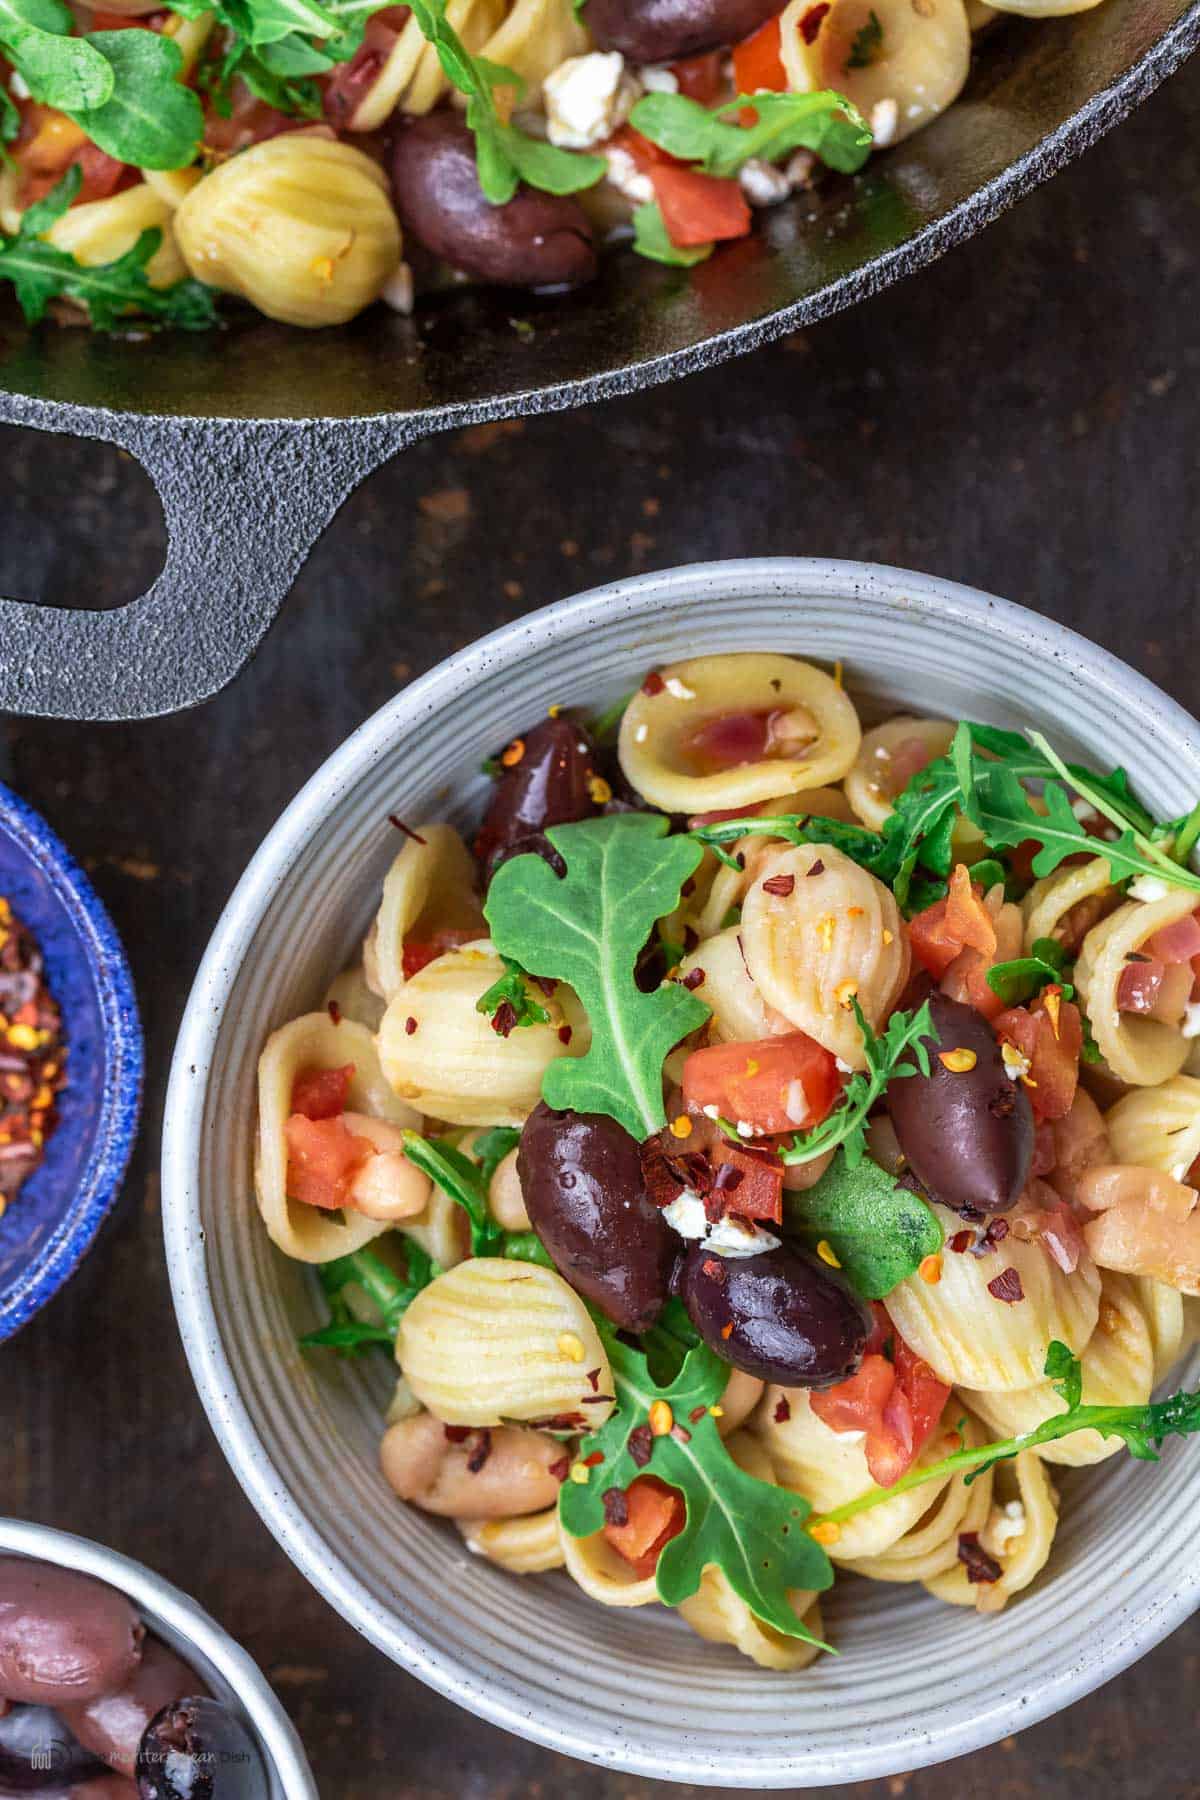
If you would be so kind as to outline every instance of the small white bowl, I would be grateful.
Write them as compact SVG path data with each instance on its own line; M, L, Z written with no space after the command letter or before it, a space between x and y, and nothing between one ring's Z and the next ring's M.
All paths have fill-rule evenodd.
M286 1551L339 1612L396 1662L481 1716L548 1747L641 1775L757 1789L845 1782L896 1773L977 1749L1066 1706L1144 1654L1200 1604L1193 1529L1200 1447L1173 1442L1157 1469L1122 1458L1065 1480L1063 1522L1047 1574L998 1618L980 1618L909 1589L841 1579L825 1610L828 1633L842 1654L793 1677L768 1672L698 1639L662 1608L622 1611L596 1606L562 1576L512 1577L468 1555L452 1529L394 1500L376 1470L388 1366L299 1353L295 1339L320 1318L313 1275L274 1252L255 1213L251 1175L257 1054L269 1030L318 1002L331 975L354 955L397 841L387 815L472 822L482 798L481 759L550 705L610 701L657 664L706 651L777 650L845 664L847 683L872 711L904 709L1044 728L1067 755L1128 766L1138 792L1164 816L1178 815L1200 792L1197 724L1144 679L1076 634L1006 602L925 576L863 564L764 559L694 566L618 583L525 618L442 663L369 720L315 775L264 842L223 915L198 975L178 1043L167 1106L162 1178L166 1243L180 1328L202 1398L234 1471Z
M108 1584L126 1596L140 1613L147 1628L188 1663L214 1697L227 1704L252 1734L269 1774L271 1800L318 1800L317 1788L297 1734L282 1705L250 1656L194 1600L141 1564L88 1539L29 1522L0 1517L0 1554L18 1554L76 1570Z

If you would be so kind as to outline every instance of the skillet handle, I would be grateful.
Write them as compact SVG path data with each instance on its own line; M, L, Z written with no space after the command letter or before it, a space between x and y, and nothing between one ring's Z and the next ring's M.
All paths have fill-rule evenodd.
M96 612L0 599L0 708L19 714L79 720L144 719L193 706L221 690L254 654L317 539L348 495L380 462L421 434L420 428L323 422L272 423L118 418L100 435L134 453L153 479L164 510L169 544L163 570L147 593L120 608Z

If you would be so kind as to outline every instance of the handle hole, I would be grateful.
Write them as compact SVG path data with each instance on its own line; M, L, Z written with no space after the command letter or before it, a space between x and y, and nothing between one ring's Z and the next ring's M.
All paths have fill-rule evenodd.
M161 506L152 481L134 458L114 445L6 426L0 428L0 466L4 470L2 518L0 522L0 595L47 605L89 611L108 611L134 600L151 586L166 561L167 535Z

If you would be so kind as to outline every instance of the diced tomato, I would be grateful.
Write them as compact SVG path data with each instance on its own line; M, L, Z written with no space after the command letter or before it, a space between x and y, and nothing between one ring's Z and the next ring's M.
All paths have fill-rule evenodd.
M137 171L105 153L88 140L83 130L65 115L45 106L32 106L25 109L16 156L22 175L19 198L22 208L32 204L48 193L71 167L77 164L81 168L82 182L77 204L106 198L138 179Z
M675 247L686 248L746 236L752 228L750 207L737 181L708 175L691 168L656 163L649 171L668 234Z
M336 67L325 84L323 102L324 115L337 130L354 130L354 115L381 72L410 16L408 6L394 6L377 13L368 19L360 46L352 58Z
M428 938L405 940L402 957L402 968L404 979L409 980L429 964L447 951L467 943L478 941L482 932L479 927L473 929L441 928L431 933Z
M295 130L311 129L311 124L302 118L286 115L255 96L242 80L235 78L230 87L232 102L229 117L224 117L211 107L206 108L204 139L205 148L219 156L231 155L249 146Z
M733 47L732 55L734 84L738 94L751 94L761 91L787 91L788 80L781 53L782 37L779 17L769 20L749 37Z
M783 1165L777 1154L737 1146L722 1136L713 1146L710 1156L717 1173L712 1197L723 1201L725 1212L749 1219L782 1224L782 1199Z
M1141 946L1144 953L1157 960L1169 965L1188 963L1200 953L1200 916L1192 913L1163 927Z
M346 1110L348 1089L355 1072L355 1064L349 1063L336 1069L307 1068L301 1071L294 1080L291 1098L292 1112L301 1114L313 1122L337 1117Z
M624 150L634 161L642 172L651 173L655 167L663 164L679 167L685 166L678 160L631 126L625 123L606 142L605 147Z
M954 868L947 897L934 903L915 915L909 923L910 942L916 959L939 981L964 948L973 948L989 959L994 956L996 945L995 927L982 901L982 889L971 883L966 865L960 864Z
M893 1359L869 1350L857 1374L829 1389L810 1392L812 1412L835 1432L862 1431L866 1434L865 1453L871 1477L879 1486L892 1486L914 1464L936 1427L950 1394L950 1389L892 1328Z
M1083 1038L1081 1016L1075 1004L1064 1000L1059 986L1047 986L1029 1006L1007 1009L993 1023L999 1039L1012 1044L1030 1063L1026 1084L1036 1121L1064 1118L1072 1106L1078 1081L1078 1067Z
M1168 963L1154 958L1139 962L1127 963L1123 968L1117 984L1117 1004L1120 1011L1135 1013L1173 1023L1179 1020L1192 991L1193 975L1190 963Z
M291 1200L326 1210L342 1208L348 1205L350 1186L356 1173L375 1152L371 1142L350 1133L342 1117L313 1120L300 1113L293 1113L286 1122L285 1131L288 1153L286 1191Z
M653 1476L644 1475L636 1478L624 1493L628 1518L622 1525L604 1523L603 1535L612 1548L629 1564L639 1579L645 1579L654 1573L659 1556L666 1544L682 1530L686 1521L685 1503L681 1494Z
M827 1116L842 1088L835 1058L804 1032L794 1032L749 1042L716 1045L691 1052L685 1061L682 1077L683 1100L689 1111L701 1112L712 1105L726 1118L749 1124L756 1135L769 1135L813 1127Z
M939 984L941 992L951 998L972 1006L989 1020L994 1020L1004 1008L1004 1002L988 984L987 975L995 960L970 947L962 950L949 966Z
M678 84L678 92L706 106L711 105L719 98L721 91L721 52L715 51L697 55L668 65Z

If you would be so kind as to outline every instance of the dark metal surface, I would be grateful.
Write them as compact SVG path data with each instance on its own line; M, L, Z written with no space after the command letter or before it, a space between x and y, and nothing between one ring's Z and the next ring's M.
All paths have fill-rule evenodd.
M606 578L696 558L757 554L841 555L930 569L1021 601L1088 633L1200 713L1194 524L1200 504L1195 391L1200 372L1200 62L1195 62L1104 144L984 235L902 286L799 336L715 371L594 410L434 437L371 478L333 524L298 581L286 622L240 679L204 709L131 727L10 720L0 727L0 775L37 805L86 862L131 951L148 1035L148 1096L142 1142L124 1198L78 1277L0 1356L0 1510L104 1539L186 1586L250 1648L300 1725L325 1800L701 1800L698 1791L645 1783L566 1762L468 1717L385 1662L317 1597L271 1539L226 1466L194 1394L172 1317L157 1205L158 1132L169 1053L194 969L223 902L264 833L317 764L405 681L501 621ZM1069 1713L946 1768L813 1795L817 1800L1198 1800L1200 1760L1193 1709L1200 1667L1200 1619ZM108 604L125 596L155 554L161 522L147 483L124 481L122 458L94 446L1 429L0 586L64 601L83 587ZM1131 1585L1137 1581L1137 1525L1112 1544ZM1155 1470L1140 1474L1147 1512L1153 1511ZM587 1643L573 1675L586 1689Z
M258 646L313 545L349 493L380 463L426 434L475 421L569 407L698 370L864 299L965 239L1098 138L1179 65L1200 40L1200 0L1110 0L1088 14L1034 24L1005 19L983 45L965 97L932 127L823 199L813 220L807 198L771 213L763 231L690 273L662 269L626 254L608 261L596 286L553 302L497 293L465 293L434 303L416 322L393 318L379 308L343 330L305 334L250 320L208 337L169 336L133 345L47 328L28 335L9 313L0 327L0 421L103 439L131 451L153 476L166 512L170 544L164 571L145 595L113 614L79 614L0 599L0 706L27 714L94 719L142 718L186 707L219 692Z

